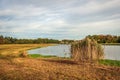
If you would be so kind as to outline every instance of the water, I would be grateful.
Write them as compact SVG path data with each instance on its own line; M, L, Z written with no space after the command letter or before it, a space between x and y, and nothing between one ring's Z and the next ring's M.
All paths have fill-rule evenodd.
M42 48L35 49L29 50L28 51L29 54L35 54L48 55L62 57L70 57L70 45L58 45L54 46L50 46ZM105 55L104 58L107 59L116 60L120 60L120 46L114 45L103 45Z
M40 48L29 50L28 51L29 54L35 54L48 55L62 57L70 57L70 45L58 45L54 46L50 46L42 48Z
M104 58L107 59L116 60L120 60L120 46L118 45L105 45L103 46L105 55Z

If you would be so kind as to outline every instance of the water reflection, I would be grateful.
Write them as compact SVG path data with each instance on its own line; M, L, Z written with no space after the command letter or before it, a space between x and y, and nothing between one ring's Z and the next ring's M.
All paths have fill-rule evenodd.
M120 60L120 46L114 45L104 45L104 49L105 57L103 58L107 59L118 60Z
M36 54L49 55L61 57L70 57L70 45L57 45L55 46L50 46L42 48L41 48L30 50L27 52L31 54Z
M30 54L36 54L49 55L61 57L70 57L70 45L55 45L57 46L52 46L41 48L30 50L27 52ZM114 45L103 45L105 56L104 57L105 59L120 60L120 46Z

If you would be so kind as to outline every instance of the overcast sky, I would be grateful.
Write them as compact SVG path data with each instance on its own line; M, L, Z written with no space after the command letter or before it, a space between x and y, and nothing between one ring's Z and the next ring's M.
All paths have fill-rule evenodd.
M99 34L103 34L120 35L120 0L0 0L0 34L7 36L10 36L20 38L36 38L41 37L46 38L65 39L81 39L88 35Z

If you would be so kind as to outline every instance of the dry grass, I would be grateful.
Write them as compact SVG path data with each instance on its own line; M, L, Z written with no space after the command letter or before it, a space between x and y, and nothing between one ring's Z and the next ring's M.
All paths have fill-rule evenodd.
M98 65L92 65L88 63L76 63L71 60L63 59L39 59L21 58L13 58L15 59L8 60L4 59L0 59L0 80L119 80L120 78L120 67L114 67Z
M19 58L12 58L8 59L4 58L0 58L0 80L119 80L120 78L120 67L115 67L100 65L96 64L84 63L77 63L70 59L56 58L44 58L46 59L39 58L35 59L31 58L21 58L17 57ZM48 46L48 44L13 44L14 45L9 44L11 45L0 45L0 50L2 54L6 53L7 54L15 54L16 51L17 55L19 51L24 50L25 50L37 47L43 47Z
M81 40L78 42L74 42L71 47L71 57L76 61L95 61L96 59L96 61L103 57L104 53L102 48L100 44L99 44L93 39L86 38L82 40Z
M6 56L18 56L18 54L22 53L20 52L25 52L26 50L40 47L44 47L49 46L54 44L3 44L1 45L0 46L0 55L4 56L8 55Z

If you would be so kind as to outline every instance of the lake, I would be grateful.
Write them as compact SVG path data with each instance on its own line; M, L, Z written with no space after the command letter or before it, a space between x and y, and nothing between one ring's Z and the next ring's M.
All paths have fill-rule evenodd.
M55 46L51 46L40 48L29 50L28 51L29 54L35 54L48 55L62 57L70 57L70 45L57 45ZM116 60L120 60L120 46L118 45L103 45L105 55L104 58L107 59Z
M107 59L116 60L120 60L120 46L118 45L103 45L105 56L104 58Z

